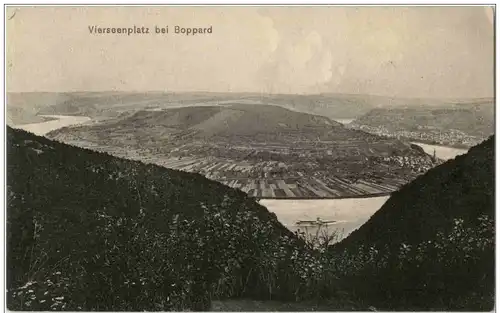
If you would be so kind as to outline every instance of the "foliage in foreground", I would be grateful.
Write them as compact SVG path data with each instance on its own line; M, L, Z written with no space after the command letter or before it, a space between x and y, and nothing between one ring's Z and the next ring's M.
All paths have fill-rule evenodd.
M448 161L424 174L392 195L388 201L367 222L345 239L330 249L336 273L341 277L342 287L375 306L386 309L449 310L492 310L494 301L495 226L494 173L494 137L471 149L468 153Z
M8 308L12 310L206 310L210 305L210 298L245 297L291 300L314 297L315 288L332 289L333 279L326 279L316 265L315 252L277 221L276 217L243 193L197 175L170 170L157 166L115 158L108 155L69 146L9 128L8 133L7 240L8 244L7 267Z
M345 250L332 256L331 260L336 273L341 277L343 287L353 292L356 298L361 298L378 308L396 310L492 310L494 303L494 251L495 247L494 220L487 216L480 216L477 227L465 226L462 219L455 219L453 230L447 234L439 230L433 240L423 241L416 245L401 243L397 252L387 245L382 246L364 245L359 246L357 251Z
M243 193L196 175L120 159L58 143L20 131L8 129L7 243L8 289L8 308L12 310L105 310L121 311L208 310L212 299L239 298L267 299L297 302L313 300L332 304L332 310L339 310L337 299L350 299L353 294L357 303L349 309L366 309L358 303L367 303L382 309L407 309L488 310L492 308L494 287L494 225L491 176L492 140L460 159L441 165L418 180L417 187L407 186L401 190L413 196L395 195L366 225L338 244L328 248L335 236L323 236L321 231L315 234L293 234L281 225L274 216ZM425 198L430 190L417 191L422 187L440 189L440 200L458 197L464 205L454 210ZM398 199L409 201L422 212L401 211ZM425 182L436 175L440 177L434 184ZM413 215L413 219L397 217L402 213ZM433 215L429 222L422 211ZM385 221L395 221L390 226Z

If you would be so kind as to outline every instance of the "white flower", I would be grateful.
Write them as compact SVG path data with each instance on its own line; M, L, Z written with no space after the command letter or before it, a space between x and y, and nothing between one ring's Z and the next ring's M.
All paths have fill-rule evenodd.
M24 289L28 287L33 284L35 283L32 281L28 281L25 285L19 288L20 289Z

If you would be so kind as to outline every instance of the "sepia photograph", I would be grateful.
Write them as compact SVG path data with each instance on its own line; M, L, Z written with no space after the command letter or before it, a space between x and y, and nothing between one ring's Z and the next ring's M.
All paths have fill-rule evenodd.
M494 311L495 298L495 5L77 5L4 5L5 67L5 297L8 311L324 311Z

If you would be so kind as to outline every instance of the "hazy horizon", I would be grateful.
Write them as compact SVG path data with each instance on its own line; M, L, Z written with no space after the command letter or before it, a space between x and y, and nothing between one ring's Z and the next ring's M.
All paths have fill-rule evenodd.
M245 91L241 92L237 91L214 91L198 90L186 91L140 90L101 90L91 91L85 90L63 91L41 91L35 90L33 91L7 91L6 94L39 93L58 93L62 94L77 93L87 94L110 93L125 94L127 93L132 94L149 93L153 94L157 93L168 94L194 94L198 93L215 94L246 94L254 96L278 96L282 95L289 96L319 96L323 95L328 96L353 96L376 97L384 98L405 99L419 99L426 100L424 99L435 100L477 100L481 99L494 100L496 96L472 97L464 97L460 98L454 97L440 97L442 98L434 97L416 97L396 96L372 94L360 93L342 93L332 92L310 93L273 93L259 92Z
M494 97L494 42L493 15L490 7L482 6L455 7L405 6L360 6L224 7L220 6L202 7L18 7L8 6L6 27L7 92L86 92L247 93L300 95L337 94L429 99L473 99ZM89 34L88 26L108 27L180 25L194 27L214 26L211 35L184 36L176 35L126 36Z

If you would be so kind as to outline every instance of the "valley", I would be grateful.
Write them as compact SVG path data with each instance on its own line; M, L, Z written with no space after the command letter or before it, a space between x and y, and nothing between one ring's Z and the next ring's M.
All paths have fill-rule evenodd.
M14 126L41 135L46 135L76 146L87 148L125 158L199 174L245 192L277 215L279 220L292 231L300 230L315 231L317 226L299 227L296 222L319 219L336 221L328 227L328 233L342 231L345 236L368 220L382 205L391 193L433 165L431 156L435 153L438 159L447 161L468 150L414 142L410 143L422 148L425 153L415 157L418 152L414 147L408 156L388 154L387 145L399 142L344 129L341 124L349 125L354 119L334 118L330 120L272 106L267 110L267 122L258 115L258 120L264 122L262 127L255 129L238 125L242 105L251 105L250 113L255 114L254 107L262 110L263 106L258 100L241 100L235 105L233 100L213 100L190 108L187 115L185 107L172 105L167 111L159 107L138 111L122 106L111 105L106 119L74 115L42 115L38 118L51 120ZM315 141L308 140L315 131L312 122L319 121L335 130L335 135L318 135ZM201 111L204 115L191 133L182 128L179 118L183 115L188 126ZM305 131L295 131L289 127L294 122L309 129ZM236 134L217 134L229 128L236 129ZM150 105L155 101L146 99L141 102ZM165 114L172 109L176 116ZM206 129L216 134L208 135ZM342 136L350 140L341 140Z
M48 137L77 146L107 153L118 156L199 174L243 191L254 198L289 198L306 199L362 197L387 195L438 163L418 147L393 139L385 138L346 128L341 124L325 117L297 112L276 106L231 103L226 105L175 108L121 113L118 117L93 124L62 128L48 133Z
M297 184L301 177L282 179L262 178L232 179L220 180L223 184L240 189L250 196L261 199L259 203L275 214L280 222L293 232L299 230L313 233L320 227L316 226L298 226L297 222L307 220L314 220L319 219L336 221L331 225L322 229L330 233L338 232L342 237L347 235L364 223L383 205L388 198L391 191L390 187L382 188L363 180L354 185L359 187L354 189L349 182L338 178L326 177L329 183L344 187L348 192L336 192L325 186L324 182L315 177L311 178L305 188ZM221 178L219 173L232 170L250 173L252 166L243 164L216 162L214 158L207 157L196 159L180 158L175 158L164 160L129 150L117 150L112 153L126 158L139 160L185 171L204 174L209 178ZM89 118L78 116L52 116L56 121L19 125L15 127L43 135L61 127L68 127L85 123L91 123ZM442 147L442 146L413 143L422 147L427 154L431 155L435 152L438 159L447 160L466 152L466 150ZM106 150L89 142L84 145L81 141L69 142L99 151ZM332 192L336 199L310 199L311 195L321 198L329 195L328 192ZM262 171L266 170L266 162L253 164L254 169L257 165ZM404 181L395 179L392 191ZM362 189L371 193L366 195ZM301 193L304 189L305 194Z
M219 3L196 5L42 5L5 4L4 179L5 258L4 301L8 312L485 312L496 311L496 137L495 41L496 7L492 5L226 5ZM138 30L134 25L147 25L152 32L136 31L124 36L120 29ZM190 31L206 29L211 33L201 36ZM109 35L96 35L107 26Z
M209 105L200 111L199 107L190 108L187 115L182 108L112 113L105 119L58 115L38 116L45 122L22 124L14 127L69 143L73 147L9 128L10 169L19 179L9 181L9 216L16 226L10 228L9 238L22 238L10 252L10 267L16 275L10 283L20 295L26 285L25 274L29 267L20 252L26 245L50 252L46 259L76 284L63 283L64 291L45 284L46 277L56 280L58 276L44 268L30 288L42 302L27 305L43 309L55 307L62 310L80 305L118 308L105 299L110 286L121 286L114 296L121 297L124 311L147 307L152 310L193 307L215 310L265 308L308 310L349 309L367 309L362 299L354 296L359 289L377 307L406 308L407 298L421 308L439 307L441 299L455 303L455 293L465 294L457 307L489 307L491 220L483 214L477 231L470 227L476 217L469 218L464 239L443 238L441 233L425 232L430 240L437 240L449 260L466 260L452 263L452 269L443 277L444 259L426 263L420 254L431 255L435 251L420 243L410 256L398 254L399 244L380 246L379 234L390 237L397 231L403 246L408 238L421 239L419 228L433 227L434 219L421 219L420 210L434 214L428 204L439 200L439 193L421 193L422 187L410 187L427 179L434 188L447 181L453 181L452 167L472 168L464 163L480 162L482 187L472 178L474 192L445 190L446 201L438 207L451 216L438 221L446 227L455 214L445 203L458 202L450 207L460 207L461 196L481 204L492 195L486 177L490 171L481 150L491 149L491 140L461 157L467 150L376 136L343 127L346 121L286 112L286 117L272 116L280 109L271 108L257 128L252 129L244 111L229 104L229 112ZM53 236L69 238L62 241L65 253L71 257L76 237L93 227L90 253L85 249L71 258L71 264L59 265ZM431 272L440 284L448 284L445 291L430 288L424 299L400 293L401 288L422 290L434 282L420 278L407 283L408 269L420 270L419 278ZM121 264L123 276L112 282L91 269L95 265L107 267L99 261L103 251L118 251L113 256L113 264ZM477 279L484 295L471 297L468 288L456 288L445 279L450 273L459 279ZM392 205L413 196L408 212L411 217L400 220L396 217L384 218ZM386 293L398 296L390 305L379 301L385 295L365 288L367 277L384 282ZM24 214L43 226L39 242L20 234L26 227ZM128 297L135 284L147 286L148 290L163 290L158 298L143 296L144 301ZM214 289L187 289L188 294L179 294L176 286L189 286L189 281L208 281L218 286ZM104 285L106 290L84 295L84 304L79 297L92 280L84 281L88 273L99 282L93 288ZM464 256L454 257L455 245L462 251L470 251L485 264L477 268ZM317 250L308 243L318 236L329 236L330 248ZM190 255L175 274L163 264L180 264L175 256L180 250ZM130 259L149 275L127 272ZM199 254L216 261L197 269ZM261 257L255 259L243 253L245 247L254 247ZM10 307L23 307L14 293L9 293ZM270 280L252 276L248 285L253 268L267 274ZM295 283L301 297L291 298L290 283ZM310 302L321 289L326 293L322 302ZM61 294L68 295L72 302L53 300ZM236 296L251 299L267 297L273 301L232 299ZM180 232L176 221L181 214L184 230ZM209 301L199 293L209 292L215 297ZM215 255L203 245L218 246ZM481 274L469 276L462 266ZM167 294L174 298L168 304L161 301ZM247 284L244 288L237 282L247 276ZM415 189L402 200L397 195ZM399 281L387 281L390 272L390 277L404 277ZM336 294L339 282L346 293ZM171 283L167 289L161 285L165 278ZM123 242L114 233L129 236ZM463 181L479 173L473 170ZM438 182L428 176L439 174ZM91 256L91 265L82 262ZM487 211L491 205L478 205ZM269 262L278 267L270 271ZM221 125L220 113L227 123ZM74 146L94 149L83 151ZM255 264L248 273L247 264ZM473 241L475 247L463 246ZM404 269L397 262L407 262ZM455 218L455 226L463 219ZM103 191L107 196L95 196ZM134 258L146 254L148 258Z

